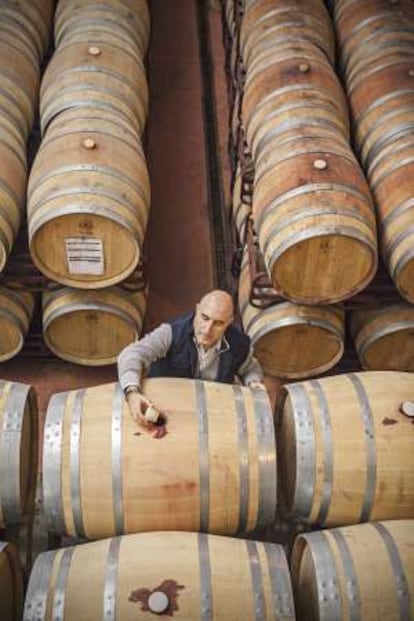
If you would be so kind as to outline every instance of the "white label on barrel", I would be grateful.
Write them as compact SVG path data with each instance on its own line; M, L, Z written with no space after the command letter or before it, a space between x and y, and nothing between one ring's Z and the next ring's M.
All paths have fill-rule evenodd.
M94 237L76 237L65 239L68 268L70 274L100 275L104 275L104 261L102 240Z

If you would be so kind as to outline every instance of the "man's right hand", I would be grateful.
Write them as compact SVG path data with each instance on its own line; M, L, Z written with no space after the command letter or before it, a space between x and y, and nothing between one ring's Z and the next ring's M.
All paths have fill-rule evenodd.
M129 392L126 397L127 404L132 417L137 423L146 428L152 428L154 424L146 420L145 415L147 408L153 405L145 396L138 392Z

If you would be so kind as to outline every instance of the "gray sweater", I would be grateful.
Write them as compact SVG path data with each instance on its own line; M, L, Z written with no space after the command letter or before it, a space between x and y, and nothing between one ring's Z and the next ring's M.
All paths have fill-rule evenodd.
M118 358L118 376L122 390L131 385L140 386L143 371L148 370L152 362L165 357L172 343L172 329L170 324L164 323L141 339L132 343L123 349ZM220 354L228 348L228 343L224 338L213 347L206 351L196 344L198 355L198 368L196 377L208 381L214 381L217 376ZM254 356L252 346L245 361L238 370L240 381L245 385L263 381L263 372L259 363Z

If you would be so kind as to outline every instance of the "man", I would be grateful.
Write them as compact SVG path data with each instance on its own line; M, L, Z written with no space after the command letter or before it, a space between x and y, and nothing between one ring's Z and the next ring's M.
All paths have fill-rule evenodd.
M249 337L232 324L234 317L234 307L231 295L223 290L213 290L205 295L197 305L195 312L181 317L168 323L164 323L146 336L123 349L118 358L118 372L120 384L125 393L130 412L134 419L144 426L149 424L144 412L153 405L140 392L142 372L146 368L150 377L170 377L199 378L204 380L233 383L238 376L243 384L251 387L262 388L263 373L259 363L254 357Z

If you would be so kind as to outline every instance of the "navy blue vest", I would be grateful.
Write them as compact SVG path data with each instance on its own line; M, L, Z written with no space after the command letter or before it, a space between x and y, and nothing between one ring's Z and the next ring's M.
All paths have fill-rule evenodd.
M168 377L195 378L198 357L196 347L193 339L194 335L193 327L194 313L190 313L170 322L172 330L172 343L166 357L152 363L150 368L149 377ZM224 383L233 383L238 369L246 359L250 346L250 338L235 326L231 325L225 332L225 337L229 345L229 349L220 354L218 372L216 381Z

